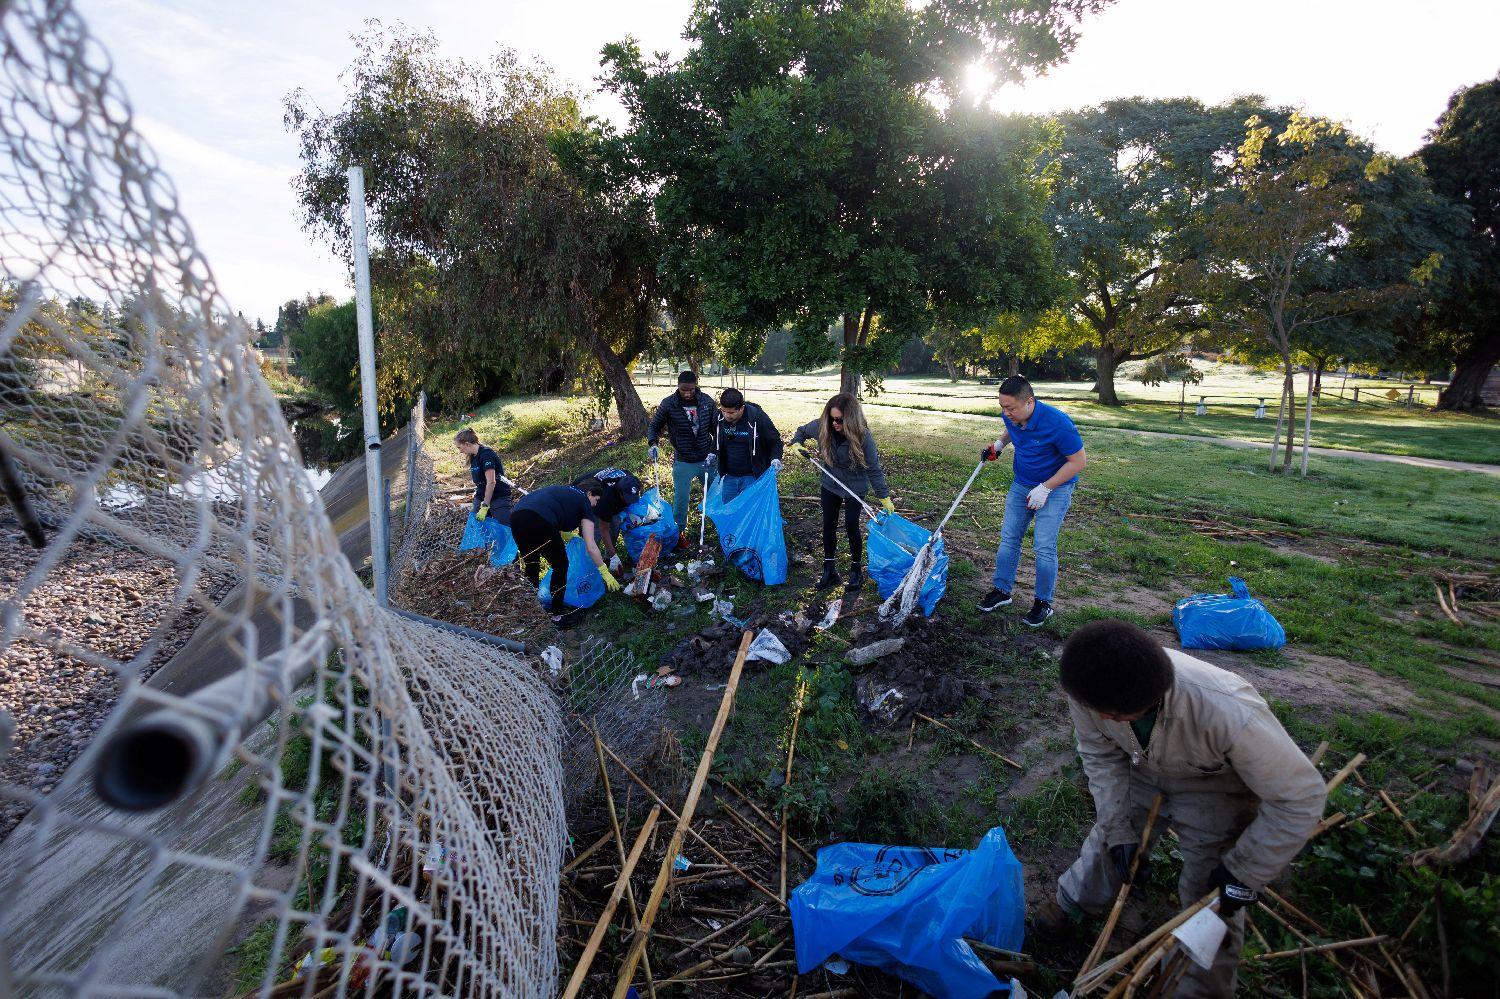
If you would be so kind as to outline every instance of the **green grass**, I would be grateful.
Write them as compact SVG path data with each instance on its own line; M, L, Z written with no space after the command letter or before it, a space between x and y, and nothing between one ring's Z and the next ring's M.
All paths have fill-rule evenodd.
M1100 406L1086 382L1038 382L1038 395L1069 413L1086 430L1105 427L1268 442L1274 430L1280 378L1232 365L1207 365L1209 375L1201 386L1190 386L1185 414L1178 419L1178 385L1150 387L1133 380L1128 365L1116 383L1124 407ZM1405 407L1405 384L1352 378L1342 400L1338 397L1339 378L1325 378L1323 397L1315 401L1312 442L1314 446L1500 465L1500 417L1431 410L1437 389L1418 385L1417 399L1424 405ZM926 376L886 377L881 393L866 400L867 409L892 408L999 417L995 386ZM781 420L781 412L791 408L811 419L827 396L838 390L836 372L799 375L742 375L750 399L764 403L781 429L789 432L793 422ZM1254 419L1257 398L1268 398L1267 418ZM1209 396L1206 415L1194 415L1197 395ZM1381 393L1399 387L1400 402L1391 402ZM1359 406L1352 403L1352 386L1362 389ZM1306 381L1299 379L1297 396L1301 401ZM1298 402L1299 443L1303 405Z
M503 397L487 403L471 414L461 414L454 418L446 417L428 424L429 450L434 456L437 473L441 476L468 475L468 461L454 446L451 438L458 430L466 427L474 429L482 443L497 450L504 461L508 451L550 441L559 442L571 432L582 428L587 400L565 396L531 396L527 397Z

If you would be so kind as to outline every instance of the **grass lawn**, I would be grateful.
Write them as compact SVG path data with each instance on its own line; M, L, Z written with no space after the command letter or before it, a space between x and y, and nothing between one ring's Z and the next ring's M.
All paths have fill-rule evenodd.
M1184 415L1178 419L1178 385L1146 386L1133 379L1134 365L1123 366L1117 385L1124 407L1099 406L1085 382L1038 382L1038 395L1065 410L1087 428L1100 426L1269 442L1275 427L1279 380L1237 365L1208 365L1204 384L1189 387ZM1448 413L1421 406L1405 407L1406 384L1351 378L1343 400L1338 397L1340 378L1326 376L1324 398L1315 401L1312 442L1315 446L1462 461L1500 464L1500 417ZM887 377L880 394L867 400L867 406L973 413L999 417L995 386L968 379L955 384L937 376ZM801 375L743 375L751 399L765 395L778 402L808 395L820 401L837 390L837 373L833 371ZM670 390L662 384L641 387L648 407ZM1429 405L1437 399L1435 387L1418 386L1417 400ZM1209 396L1205 416L1194 415L1198 395ZM1267 418L1254 419L1258 398L1267 399ZM1362 389L1358 407L1351 402L1353 386ZM1394 403L1382 394L1396 388L1400 399ZM1299 444L1303 404L1298 402ZM706 380L716 391L720 378ZM1299 378L1299 401L1306 381Z
M1495 760L1500 742L1500 623L1500 493L1493 476L1315 457L1307 480L1268 474L1262 455L1192 440L1148 440L1096 425L1087 431L1090 464L1063 533L1058 616L1037 634L1018 626L1032 587L1028 547L1014 608L985 617L971 611L989 583L1010 462L988 465L945 534L952 559L949 591L933 620L918 623L899 658L962 686L962 700L945 719L961 736L929 725L885 724L860 706L861 690L890 682L888 660L859 673L841 663L856 621L842 622L790 663L747 673L714 768L771 808L789 807L793 834L809 847L842 839L968 847L990 826L1002 824L1024 864L1033 905L1075 854L1093 816L1056 682L1056 652L1069 630L1100 616L1125 616L1173 643L1172 602L1197 591L1225 592L1229 575L1241 575L1288 629L1289 645L1274 652L1202 654L1254 681L1306 749L1328 740L1327 774L1360 751L1370 758L1328 808L1360 816L1376 807L1382 787L1400 801L1416 837L1387 812L1324 834L1296 862L1283 891L1339 939L1364 935L1356 906L1383 932L1397 935L1438 896L1454 994L1490 994L1490 961L1500 938L1500 846L1492 842L1470 863L1438 872L1403 865L1410 850L1443 843L1466 812L1464 760ZM880 405L868 409L898 504L930 526L968 476L993 425L942 413ZM497 401L473 424L526 486L561 481L587 463L643 468L645 443L609 444L609 432L579 435L569 402ZM740 614L807 607L818 564L814 473L790 454L780 483L793 569L787 585L768 589L735 579L725 585ZM610 597L565 642L591 632L628 647L647 665L709 622L701 605L671 617ZM689 773L703 745L702 707L716 704L722 669L666 692ZM826 383L751 382L751 396L764 404L785 436L820 410ZM1092 921L1074 939L1034 944L1042 969L1032 991L1064 987L1098 929ZM1243 994L1301 994L1298 962L1244 963ZM1429 912L1416 922L1406 953L1429 984L1442 981L1438 930ZM1171 912L1177 865L1164 841L1145 900L1153 917ZM780 786L796 689L808 683L792 784ZM1338 995L1341 980L1324 961L1308 961L1308 995ZM1444 440L1493 434L1490 423L1435 420L1431 433ZM1297 945L1292 937L1262 917L1248 953ZM442 425L429 445L454 477L467 475ZM1454 582L1462 625L1451 622L1438 607L1433 586ZM1022 763L1018 771L975 749L969 738ZM1433 417L1387 413L1386 436L1392 421ZM810 867L793 864L794 884Z

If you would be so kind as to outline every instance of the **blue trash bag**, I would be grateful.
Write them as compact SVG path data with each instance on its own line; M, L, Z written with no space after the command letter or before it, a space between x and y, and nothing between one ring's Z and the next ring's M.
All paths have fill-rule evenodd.
M649 538L654 535L660 538L662 555L666 555L675 549L679 533L671 505L662 498L657 487L652 487L622 513L623 532L626 549L632 561L638 561Z
M588 554L586 545L580 536L566 541L568 564L568 578L563 597L565 604L575 608L589 608L605 594L605 588L602 577ZM551 567L541 578L537 595L543 607L550 607L552 595L550 584L552 572Z
M782 517L779 508L779 491L776 471L767 469L757 480L727 504L722 499L724 478L717 476L704 496L704 515L713 522L726 559L748 577L769 586L786 582L788 567Z
M1238 577L1229 577L1232 594L1197 594L1179 601L1173 608L1172 618L1184 649L1245 650L1282 647L1286 641L1285 629L1258 599L1251 597L1245 581Z
M512 563L517 559L519 552L510 529L491 516L481 523L471 512L462 537L458 551L467 551L487 545L491 546L490 564L498 567Z
M1022 950L1025 908L1022 869L999 826L988 831L975 850L881 846L846 842L818 850L815 874L793 892L790 903L798 971L806 975L832 956L887 971L939 999L968 999L1007 989L962 938L969 937L1007 950Z
M869 524L866 551L869 573L876 583L881 600L887 599L901 584L915 560L915 555L931 536L930 532L898 514L888 514ZM934 561L931 571L921 585L918 602L922 615L930 617L946 589L949 562L942 539L934 545Z

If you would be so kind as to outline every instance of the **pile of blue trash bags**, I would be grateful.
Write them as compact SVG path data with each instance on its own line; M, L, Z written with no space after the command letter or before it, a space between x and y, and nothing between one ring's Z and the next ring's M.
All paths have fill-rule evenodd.
M777 472L768 469L752 484L726 503L723 498L723 477L717 477L704 495L703 515L713 521L725 559L748 577L769 586L782 584L787 580L788 563L779 498Z
M1284 628L1260 601L1251 596L1245 581L1239 577L1230 577L1231 594L1197 594L1179 601L1173 608L1172 617L1183 649L1245 650L1279 648L1287 642Z
M1025 907L1022 869L1000 827L994 827L973 850L844 843L819 849L814 874L793 892L790 901L798 972L806 975L834 956L893 974L938 999L965 999L1008 990L1011 983L999 981L966 941L966 937L1006 950L1022 951Z
M914 564L916 553L932 538L930 532L898 514L888 514L869 523L866 551L869 574L875 582L882 600L889 598L901 584ZM936 605L945 593L948 577L949 561L941 536L934 546L934 558L931 568L921 585L917 605L924 616L931 616Z
M671 504L662 498L658 487L652 487L621 514L622 531L627 552L632 561L638 561L649 538L656 535L660 540L662 554L666 555L676 548L679 532Z

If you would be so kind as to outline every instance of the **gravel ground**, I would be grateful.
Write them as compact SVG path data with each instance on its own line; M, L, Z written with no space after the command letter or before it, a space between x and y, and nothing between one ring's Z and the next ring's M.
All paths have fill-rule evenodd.
M134 550L91 539L76 539L42 587L30 596L24 608L28 620L63 640L128 664L155 635L161 644L141 675L149 676L184 644L201 619L202 610L172 611L177 578L175 567ZM9 716L9 751L0 745L0 840L4 839L29 810L30 804L4 795L6 785L43 793L51 791L100 727L117 700L120 679L113 670L55 653L23 638L6 649L0 659L0 713ZM41 554L26 543L13 518L0 514L0 598L12 597ZM215 600L228 590L228 581L203 576L199 585Z

